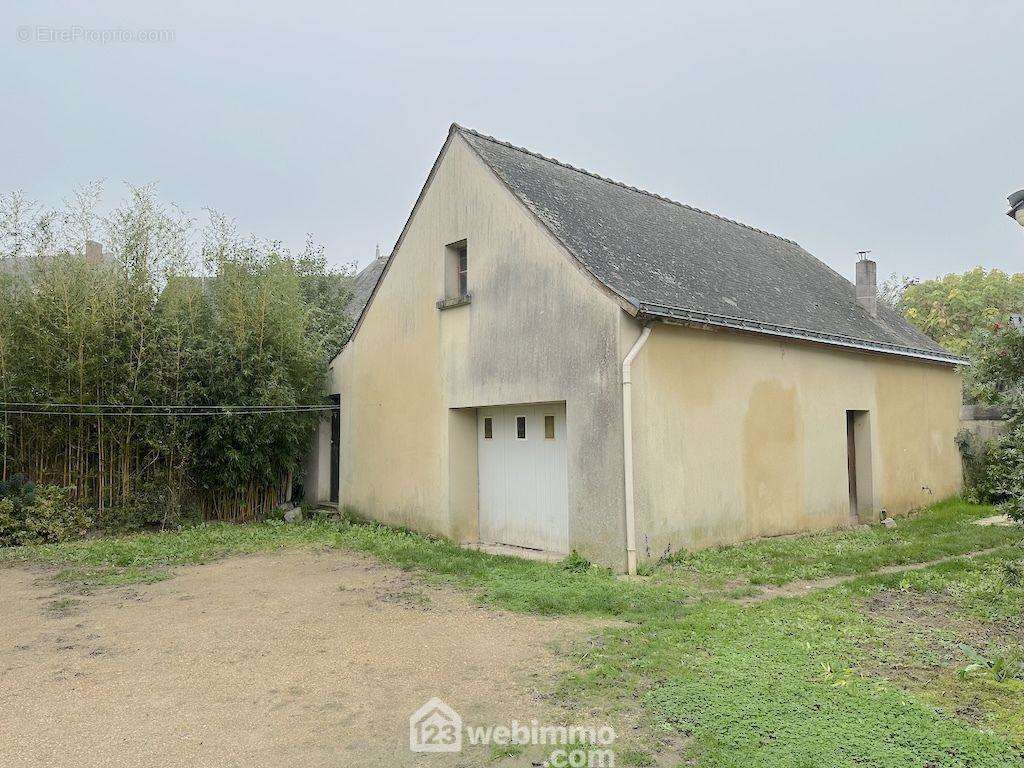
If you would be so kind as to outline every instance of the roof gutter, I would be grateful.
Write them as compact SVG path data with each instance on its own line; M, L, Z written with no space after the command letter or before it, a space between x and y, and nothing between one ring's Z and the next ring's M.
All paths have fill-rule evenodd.
M659 318L666 322L689 325L698 325L722 327L768 335L814 342L833 346L931 361L954 365L970 365L970 360L948 353L934 352L888 343L854 338L733 317L719 315L663 305L643 303L641 307L641 313Z
M634 491L632 427L631 370L631 365L649 338L652 331L651 325L647 324L623 360L622 365L622 406L624 478L624 508L626 539L627 573L634 576L637 571L637 560Z

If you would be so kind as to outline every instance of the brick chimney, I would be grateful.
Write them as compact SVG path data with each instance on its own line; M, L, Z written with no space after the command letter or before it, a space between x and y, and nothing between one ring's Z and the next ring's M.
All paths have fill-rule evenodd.
M85 258L88 263L95 265L101 263L103 259L103 249L100 243L90 240L86 240L85 245Z
M876 262L867 258L867 251L863 251L856 265L856 296L858 303L866 309L871 316L877 317L877 292Z

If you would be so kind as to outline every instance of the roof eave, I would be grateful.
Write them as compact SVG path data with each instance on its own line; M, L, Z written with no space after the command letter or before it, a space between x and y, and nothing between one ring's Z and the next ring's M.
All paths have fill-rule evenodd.
M641 303L640 314L666 322L683 325L711 326L809 342L835 347L922 360L950 365L970 365L970 360L948 353L942 353L894 344L890 344L790 327L657 304Z

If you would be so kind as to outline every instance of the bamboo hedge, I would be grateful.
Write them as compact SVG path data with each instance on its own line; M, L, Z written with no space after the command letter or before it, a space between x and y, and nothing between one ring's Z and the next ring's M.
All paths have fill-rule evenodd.
M240 236L228 219L214 213L201 231L178 210L159 201L153 189L129 187L127 198L105 217L95 213L101 189L93 185L77 192L61 210L47 210L13 194L0 198L0 396L4 403L50 403L81 406L134 405L290 405L328 402L324 389L327 359L341 346L352 326L343 309L353 289L352 269L329 269L322 249L311 242L297 255L278 245ZM221 520L246 520L262 516L290 494L319 416L308 412L204 417L132 415L73 416L12 413L7 406L0 425L0 470L3 480L18 472L37 482L70 487L75 498L94 507L100 516L141 515L153 523L186 514ZM103 258L87 257L86 240L103 242Z

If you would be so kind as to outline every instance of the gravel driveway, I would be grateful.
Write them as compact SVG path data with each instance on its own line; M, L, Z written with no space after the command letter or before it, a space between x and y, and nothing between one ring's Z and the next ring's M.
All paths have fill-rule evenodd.
M364 557L341 552L304 550L244 557L179 569L169 581L83 594L63 592L47 571L0 568L0 765L10 768L49 766L218 766L471 766L489 762L490 752L479 746L457 755L415 755L408 750L408 714L432 697L441 697L473 724L507 723L512 719L558 722L561 714L542 697L559 671L555 646L566 644L582 628L579 623L510 614L477 607L464 594L425 585L407 574Z

